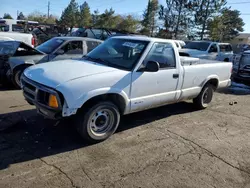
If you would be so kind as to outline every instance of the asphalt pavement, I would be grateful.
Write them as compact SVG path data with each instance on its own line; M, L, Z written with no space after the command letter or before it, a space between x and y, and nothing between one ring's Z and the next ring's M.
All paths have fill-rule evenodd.
M71 188L92 187L96 188L103 187L131 187L152 188L156 187L167 188L249 188L250 186L250 88L243 85L234 84L231 88L215 93L213 102L208 109L200 111L195 110L191 101L170 105L122 117L121 124L117 132L107 141L94 145L87 145L76 132L70 120L66 120L58 122L46 119L36 114L36 110L25 101L20 90L0 88L0 187L10 188L41 188L48 187Z

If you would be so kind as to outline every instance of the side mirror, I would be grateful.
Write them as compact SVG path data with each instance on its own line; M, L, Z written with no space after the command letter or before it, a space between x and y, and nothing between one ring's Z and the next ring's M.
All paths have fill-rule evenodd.
M158 62L154 61L148 61L146 66L144 70L146 72L158 72L160 68L160 66Z
M65 53L63 49L59 49L56 53L56 55L63 55Z

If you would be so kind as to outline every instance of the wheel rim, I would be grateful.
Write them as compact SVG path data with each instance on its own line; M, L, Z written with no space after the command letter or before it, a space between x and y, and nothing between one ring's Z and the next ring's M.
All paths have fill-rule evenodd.
M112 111L108 109L99 109L92 113L92 114L89 120L88 125L91 132L96 136L101 136L110 131L114 125L115 119L114 115Z
M211 88L206 88L204 92L203 93L202 99L202 103L206 105L209 104L212 100L212 98L213 92Z
M15 74L15 78L14 78L17 85L20 86L21 86L20 78L21 76L21 72L19 71Z

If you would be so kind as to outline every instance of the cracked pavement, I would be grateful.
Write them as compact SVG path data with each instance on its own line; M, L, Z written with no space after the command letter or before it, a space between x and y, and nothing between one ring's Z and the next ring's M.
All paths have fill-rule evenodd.
M11 188L17 187L22 188L30 187L42 188L46 187L75 188L130 187L189 188L250 188L250 113L250 92L228 89L215 93L213 102L208 109L201 111L196 111L193 107L192 103L188 101L122 117L121 124L117 132L107 141L94 145L86 145L74 129L70 120L66 120L59 122L48 120L36 114L34 107L29 105L24 101L21 91L15 90L0 90L0 187Z

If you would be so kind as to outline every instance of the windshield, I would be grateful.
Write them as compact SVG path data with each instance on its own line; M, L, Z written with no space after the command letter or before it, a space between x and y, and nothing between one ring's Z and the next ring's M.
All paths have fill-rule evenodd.
M114 38L110 38L102 44L100 45L92 51L86 56L86 58L90 58L93 60L97 60L98 63L105 64L112 67L119 68L125 70L132 70L140 58L142 54L147 46L149 42L145 41L135 40L122 39Z
M36 49L43 52L47 54L50 54L58 48L65 40L58 38L54 38L52 39L51 39L40 45L36 47Z
M207 50L211 43L207 42L191 42L189 43L182 48L190 49L194 49L202 51L207 51Z
M19 43L14 42L10 41L5 41L7 42L0 42L0 55L13 55L15 52L17 48Z

